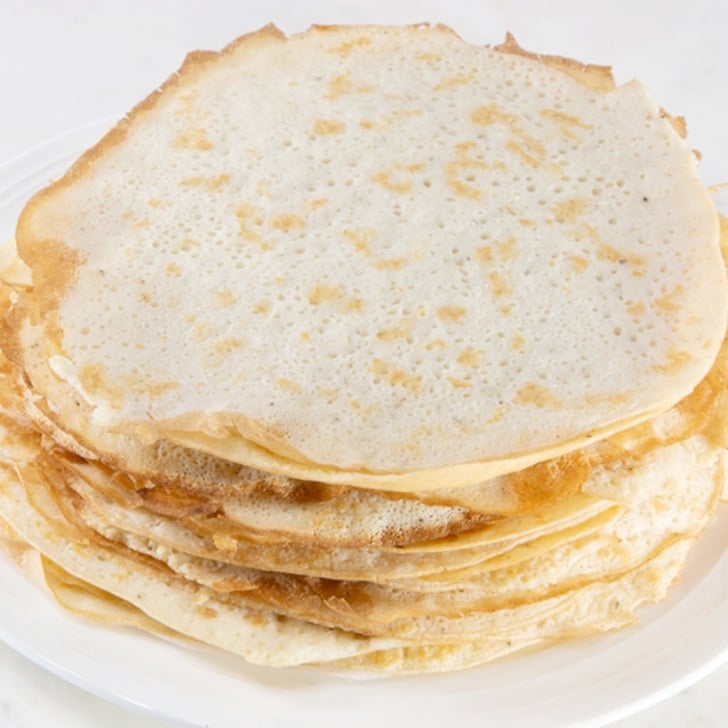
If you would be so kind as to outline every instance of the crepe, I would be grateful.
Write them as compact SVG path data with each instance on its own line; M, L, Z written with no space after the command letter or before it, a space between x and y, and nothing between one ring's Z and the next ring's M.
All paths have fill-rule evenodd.
M0 544L62 607L114 627L141 629L190 646L225 650L255 664L406 674L463 669L557 642L633 625L642 604L664 599L724 492L728 442L726 225L699 180L683 121L660 110L637 81L617 88L608 69L526 52L511 37L495 48L469 46L445 27L317 27L288 39L271 26L237 40L219 53L192 53L177 74L136 108L67 172L26 204L0 274Z
M571 582L563 578L555 591L534 585L520 599L508 593L507 583L524 585L518 570L501 576L507 582L495 585L495 597L475 593L464 601L458 589L449 594L420 597L367 587L355 583L327 584L321 581L230 569L113 532L69 516L76 504L36 466L36 438L6 424L3 439L5 453L14 448L15 468L4 468L0 512L29 544L75 576L134 605L155 621L195 638L242 655L256 663L275 665L338 660L338 651L358 654L406 646L471 644L510 640L515 644L612 628L632 620L635 605L662 594L687 555L687 545L704 525L723 487L723 464L702 437L660 451L663 460L644 463L650 474L662 470L666 478L643 493L642 504L653 503L653 519L634 507L630 513L637 527L661 521L653 544L643 528L630 537L649 551L625 561L631 547L628 524L614 530L621 543L614 555L615 565L599 553L596 572ZM552 555L550 570L538 561L525 564L522 573L547 583L559 566L568 567L558 549ZM692 473L690 507L671 489L686 484L677 464ZM671 554L670 569L658 569L665 552ZM620 594L616 607L604 601L606 594ZM645 571L661 575L632 585ZM630 477L625 487L614 489L620 498L628 497ZM644 483L644 475L628 469L629 476ZM589 557L576 545L580 561ZM316 628L341 630L321 634ZM97 529L95 538L88 530L90 524ZM601 551L607 542L597 539ZM487 571L480 588L487 586Z
M441 26L392 28L321 28L287 39L271 27L243 37L218 54L192 54L177 75L145 101L63 177L28 203L17 227L18 251L31 270L48 365L63 384L50 404L63 423L72 419L78 398L88 403L95 424L147 440L164 439L267 471L325 482L407 491L476 483L580 447L664 411L690 392L709 369L726 327L726 280L718 243L717 214L697 175L693 153L638 82L597 92L550 65L509 51L471 46Z

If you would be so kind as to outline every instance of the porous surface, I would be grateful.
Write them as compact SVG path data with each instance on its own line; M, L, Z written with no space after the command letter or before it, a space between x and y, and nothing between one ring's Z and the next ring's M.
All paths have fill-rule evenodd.
M520 55L468 45L444 28L318 28L287 40L271 28L241 39L219 54L193 54L180 72L76 165L66 177L31 201L18 224L18 250L32 269L52 371L90 404L97 424L156 437L178 435L204 450L211 441L233 441L223 454L246 460L251 444L281 460L332 466L337 481L351 483L351 473L420 471L473 462L500 463L531 452L537 460L654 415L686 395L709 369L725 330L726 288L713 205L697 178L693 154L636 81L609 91L595 91L550 66ZM426 487L451 484L445 475Z

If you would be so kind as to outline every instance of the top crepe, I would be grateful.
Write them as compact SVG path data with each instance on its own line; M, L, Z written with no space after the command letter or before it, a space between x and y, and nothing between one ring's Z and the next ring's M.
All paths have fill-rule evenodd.
M468 45L445 27L320 27L287 39L272 26L243 37L219 53L191 53L180 71L139 106L64 176L29 202L17 227L18 250L32 271L48 364L68 392L49 403L62 421L81 395L98 426L146 439L163 438L267 470L314 480L407 490L475 483L563 453L656 415L686 396L709 370L725 331L727 291L714 206L697 177L694 155L638 82L611 89L608 74L597 73L600 89L574 78L589 69L528 57L511 44L495 49Z

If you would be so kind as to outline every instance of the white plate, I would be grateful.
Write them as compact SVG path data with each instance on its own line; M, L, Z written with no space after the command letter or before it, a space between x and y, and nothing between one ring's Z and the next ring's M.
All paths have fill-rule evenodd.
M604 725L654 704L696 681L728 660L728 505L723 504L716 519L692 552L686 573L667 603L643 609L641 625L621 632L572 641L544 651L511 658L489 666L449 675L392 679L352 680L307 669L277 670L252 667L219 652L184 648L135 631L100 627L67 614L16 569L11 561L0 556L0 639L47 669L101 697L194 725L226 728L240 725L369 728L373 725L443 725L455 719L459 724L555 727ZM34 190L45 185L106 130L108 120L77 129L0 166L0 240L10 239L19 209Z

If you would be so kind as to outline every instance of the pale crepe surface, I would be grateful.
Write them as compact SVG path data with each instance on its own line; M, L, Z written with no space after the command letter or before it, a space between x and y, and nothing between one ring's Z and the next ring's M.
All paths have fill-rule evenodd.
M193 57L163 91L148 100L74 171L27 206L17 231L20 254L32 268L52 370L91 404L97 423L150 437L163 435L188 446L306 479L384 487L413 472L404 490L469 483L528 465L653 415L684 397L709 369L725 328L726 282L717 241L717 216L707 193L697 179L693 154L637 82L597 93L548 66L517 55L467 45L443 28L361 29L314 30L287 40L271 29L242 39L218 56ZM65 418L70 400L53 403ZM367 195L366 215L356 202Z

